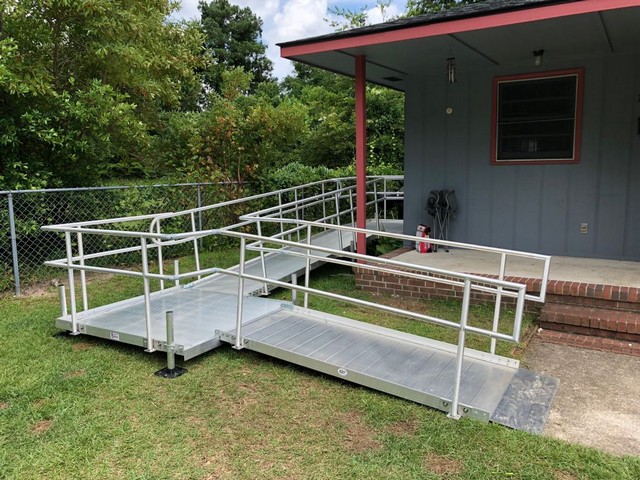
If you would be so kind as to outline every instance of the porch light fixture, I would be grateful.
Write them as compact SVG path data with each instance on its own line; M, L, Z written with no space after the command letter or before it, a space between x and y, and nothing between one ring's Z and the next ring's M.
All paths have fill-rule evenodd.
M540 67L543 63L543 61L544 49L541 49L533 51L534 61L535 66Z
M452 84L456 82L456 66L455 57L451 57L447 58L447 66L448 84Z

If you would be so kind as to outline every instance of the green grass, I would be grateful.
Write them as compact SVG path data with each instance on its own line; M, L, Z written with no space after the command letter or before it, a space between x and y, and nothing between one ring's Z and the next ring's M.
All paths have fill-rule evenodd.
M598 451L471 420L452 421L441 412L352 385L246 351L221 348L188 362L189 374L170 381L152 375L165 364L164 355L88 337L55 338L53 320L58 314L57 293L52 289L36 297L0 298L0 479L251 479L255 478L318 479L640 479L640 459L617 458ZM312 297L311 307L418 333L447 338L452 333L390 315L375 315L363 308ZM97 306L142 292L135 278L92 279L89 291ZM374 298L354 289L353 277L344 269L327 268L315 272L314 285L366 299ZM412 302L412 308L454 319L460 311L456 302ZM471 310L474 323L481 324L491 320L493 310L477 306ZM210 264L228 265L236 260L230 252L207 256ZM398 306L400 300L388 297L382 300ZM507 353L512 347L505 344L501 353ZM277 293L286 299L288 292Z

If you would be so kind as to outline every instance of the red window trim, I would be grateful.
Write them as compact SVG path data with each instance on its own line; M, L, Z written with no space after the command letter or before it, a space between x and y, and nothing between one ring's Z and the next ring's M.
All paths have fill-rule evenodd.
M584 68L553 71L539 72L507 76L494 77L492 91L491 145L491 165L537 165L560 164L580 164L581 146L582 120L584 77ZM570 75L577 75L576 106L576 117L574 129L574 154L572 159L517 160L497 160L497 120L498 98L498 84L501 82L518 80L539 79L553 77L569 76Z

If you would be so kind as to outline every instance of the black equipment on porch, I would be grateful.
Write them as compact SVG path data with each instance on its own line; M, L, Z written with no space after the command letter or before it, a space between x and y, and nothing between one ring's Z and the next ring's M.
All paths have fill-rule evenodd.
M433 238L443 240L448 240L449 228L449 223L451 218L455 218L458 208L455 190L432 190L429 194L425 207L428 214L434 218ZM433 246L434 251L437 251L437 245ZM447 246L444 251L448 251Z

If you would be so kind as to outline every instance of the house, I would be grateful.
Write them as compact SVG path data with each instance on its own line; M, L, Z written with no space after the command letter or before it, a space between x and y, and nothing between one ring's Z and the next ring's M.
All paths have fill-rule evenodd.
M453 240L556 255L639 261L640 253L640 0L491 0L454 9L281 44L281 56L356 78L357 164L361 187L366 170L366 134L365 81L405 92L405 181L404 232L412 235L417 224L432 221L424 209L430 190L455 190L460 211L451 223L449 238ZM363 205L358 220L364 222Z

